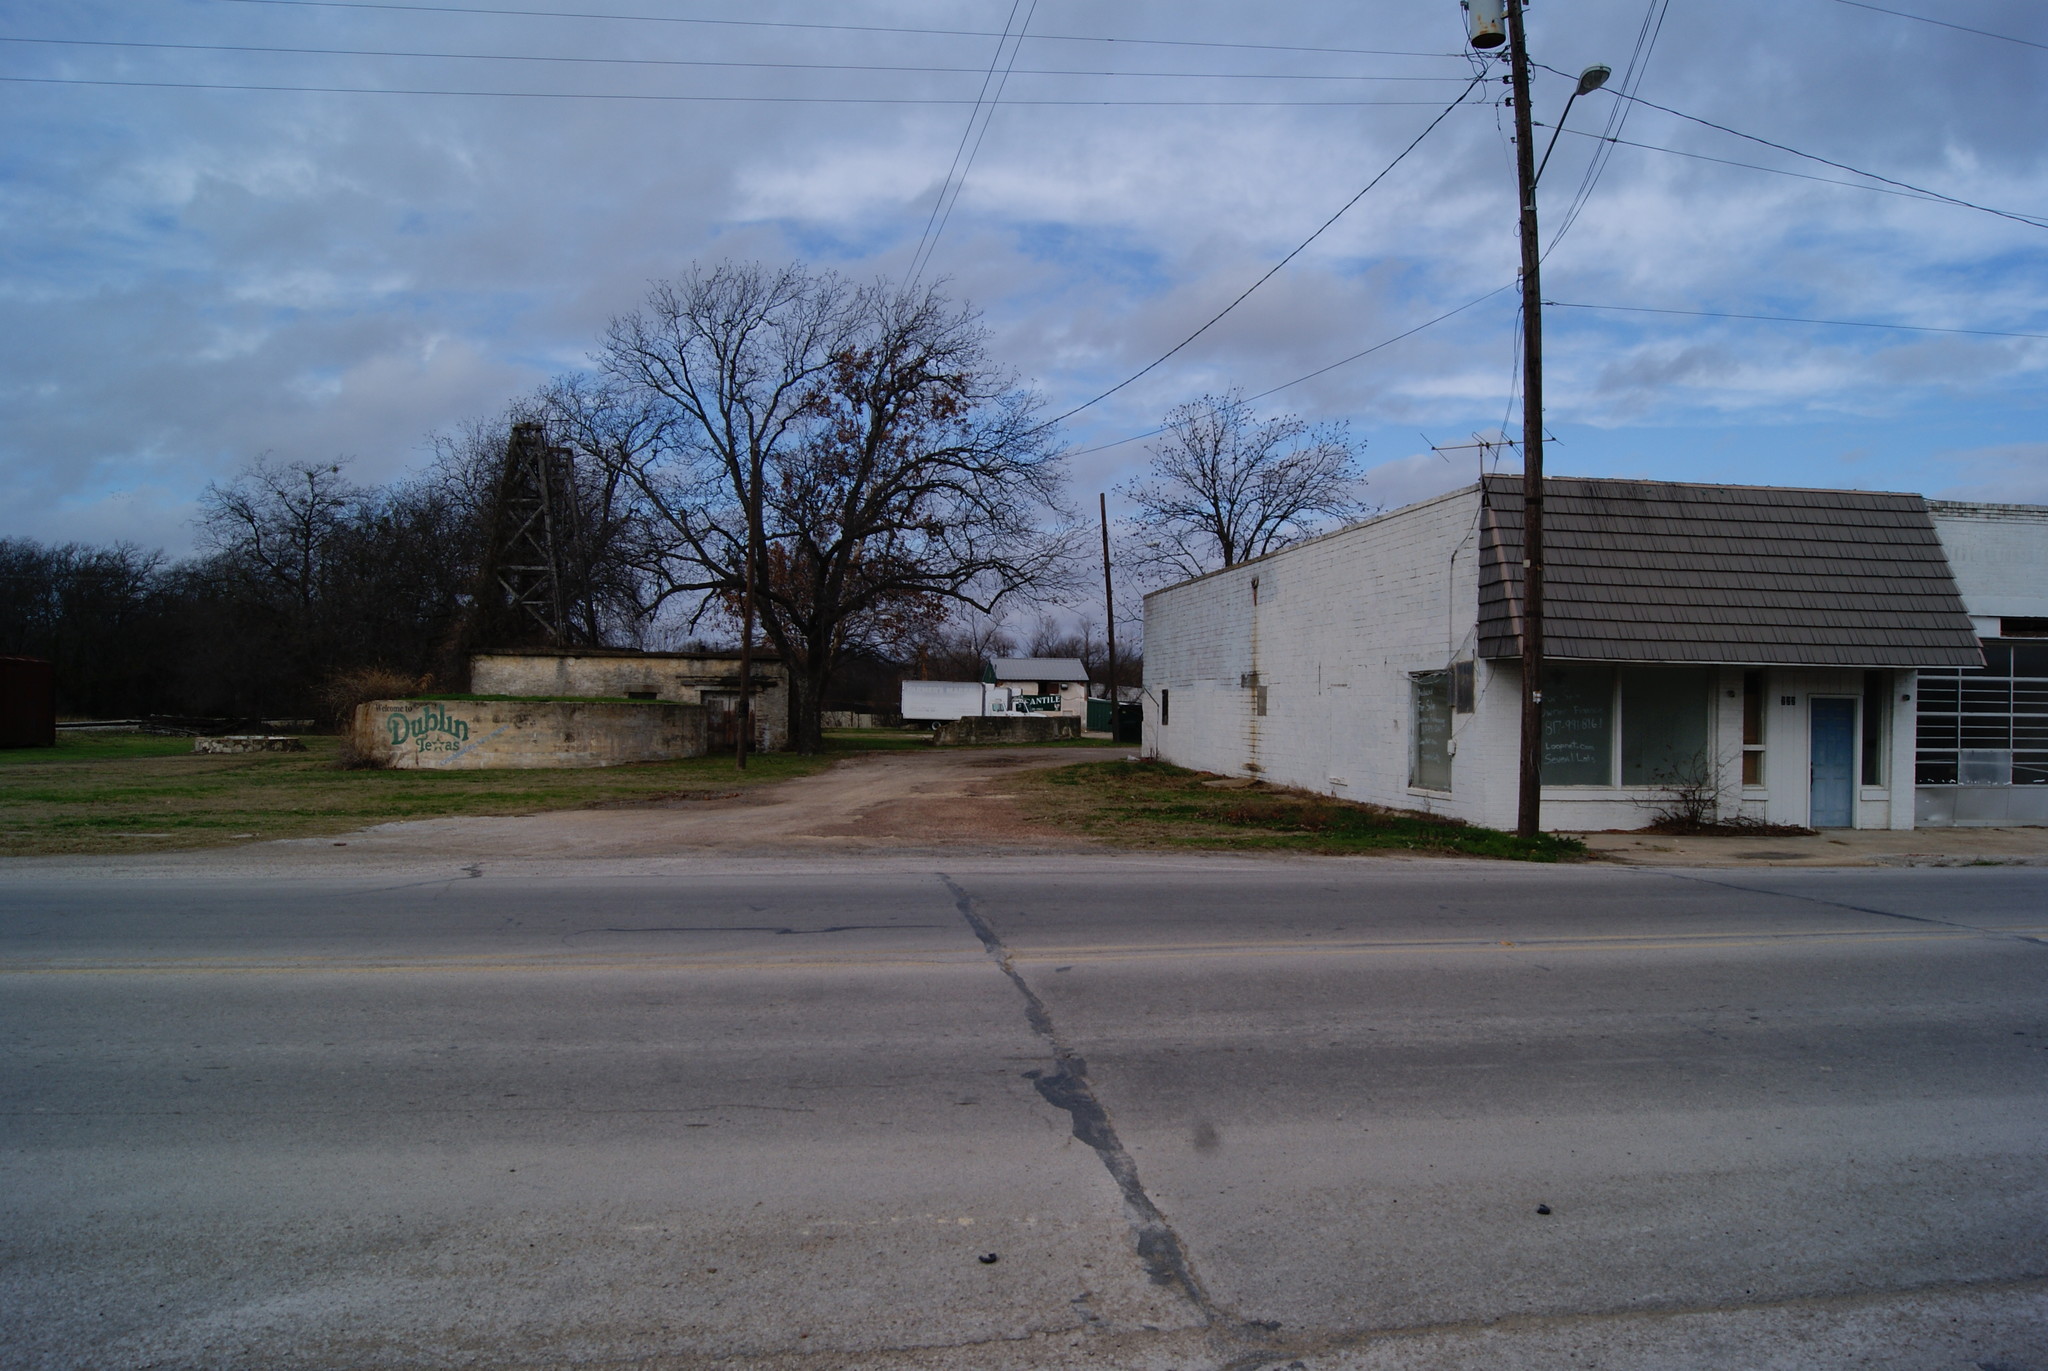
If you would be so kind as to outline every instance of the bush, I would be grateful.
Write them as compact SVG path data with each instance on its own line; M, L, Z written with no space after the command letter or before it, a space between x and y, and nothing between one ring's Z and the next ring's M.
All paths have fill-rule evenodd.
M414 677L382 667L364 667L341 670L331 675L319 690L318 699L331 724L342 734L347 735L357 706L379 699L405 698L428 692L434 683L431 676Z

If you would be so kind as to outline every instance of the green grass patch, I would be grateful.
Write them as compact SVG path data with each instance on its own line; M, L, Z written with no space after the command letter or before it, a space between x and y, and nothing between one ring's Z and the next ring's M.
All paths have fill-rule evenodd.
M115 761L187 754L192 752L192 738L126 731L90 732L72 730L60 730L54 747L0 749L0 785L12 784L12 769L39 766Z
M193 753L192 739L121 733L63 736L56 748L0 750L0 855L96 854L165 851L282 838L330 835L390 821L457 815L510 815L704 797L820 771L857 748L835 748L821 755L753 754L741 774L730 755L579 770L400 771L336 769L338 738L306 736L307 752L216 756Z
M934 750L930 730L883 728L857 728L853 729L826 729L823 735L827 748L866 752L877 751ZM1127 752L1135 745L1114 743L1106 738L1057 739L1027 742L996 742L970 744L974 747L1029 748L1111 748L1122 746Z
M1151 761L1096 761L1019 777L1019 788L1031 787L1033 817L1115 842L1148 847L1196 847L1237 851L1281 850L1331 854L1402 850L1544 862L1577 859L1587 854L1581 841L1544 834L1532 840L1450 819L1356 803L1261 784L1239 789L1210 788L1213 775Z

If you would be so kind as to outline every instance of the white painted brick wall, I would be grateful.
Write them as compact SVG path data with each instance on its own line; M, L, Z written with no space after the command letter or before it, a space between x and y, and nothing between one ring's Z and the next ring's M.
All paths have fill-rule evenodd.
M1503 734L1494 709L1454 717L1454 791L1449 797L1409 789L1409 676L1413 672L1444 668L1457 655L1471 655L1477 607L1477 490L1468 488L1284 550L1266 558L1154 593L1146 602L1147 748L1165 761L1227 775L1256 775L1277 783L1375 803L1477 817L1491 789L1492 754L1506 746L1509 802L1512 806L1513 730ZM1255 714L1257 692L1239 683L1255 670L1266 691L1267 715ZM1481 663L1476 686L1490 698L1501 690L1494 674ZM1170 692L1170 722L1158 724L1160 692Z
M1937 502L1932 519L1968 612L1977 616L2048 617L2048 507Z
M1453 717L1452 789L1448 794L1409 787L1410 676L1472 655L1477 614L1477 491L1470 488L1304 543L1251 563L1156 592L1146 599L1146 750L1167 762L1224 775L1246 776L1370 803L1441 813L1496 827L1514 826L1520 734L1518 663L1476 664L1477 712ZM1812 693L1861 695L1860 670L1774 670L1767 675L1767 787L1745 795L1740 785L1742 667L1717 668L1709 744L1724 795L1754 817L1804 824L1808 812L1806 708ZM1543 826L1563 830L1636 829L1653 820L1658 797L1645 789L1616 787L1546 789ZM1859 827L1910 826L1910 703L1901 705L1888 787L1858 797ZM1255 714L1256 693L1239 682L1255 670L1266 690L1267 715ZM1161 694L1170 697L1170 721L1159 723Z

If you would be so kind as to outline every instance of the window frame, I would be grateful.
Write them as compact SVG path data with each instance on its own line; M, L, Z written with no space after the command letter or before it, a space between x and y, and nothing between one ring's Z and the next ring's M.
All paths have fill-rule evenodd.
M1454 717L1450 672L1441 669L1430 671L1410 672L1408 789L1440 794L1452 794L1454 781ZM1424 733L1422 705L1425 690L1433 690L1439 695L1441 705L1443 752L1440 760L1442 785L1436 785L1425 779L1423 748Z

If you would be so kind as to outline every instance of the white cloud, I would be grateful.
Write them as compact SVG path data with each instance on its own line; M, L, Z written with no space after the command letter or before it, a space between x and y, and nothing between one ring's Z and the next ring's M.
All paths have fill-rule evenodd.
M968 115L965 107L417 98L17 85L0 92L11 135L0 208L7 328L0 333L0 533L147 536L180 546L182 500L258 452L360 454L364 480L418 461L423 438L584 357L607 319L698 258L810 256L861 278L906 264ZM1353 195L1436 111L1416 106L1206 107L1024 104L1024 100L1165 98L1439 99L1455 87L1410 83L1049 77L1028 69L1461 76L1465 60L1346 55L1343 48L1456 49L1455 6L1381 7L1311 0L1268 14L1213 0L1134 0L1118 7L1042 6L1034 32L1296 44L1304 51L1027 42L932 264L986 311L999 355L1044 386L1053 413L1098 393L1181 341ZM1957 489L2038 489L2008 435L2032 422L2047 348L2032 342L1551 310L1547 350L1551 420L1615 435L1613 460L1720 470L1716 436L1741 425L1808 436L1771 469L1792 483L1836 480L1835 452L1876 441L1871 470L1946 472ZM1618 146L1583 213L1544 266L1551 299L2047 332L2048 259L2039 230L1951 207ZM2035 53L1886 16L1739 1L1672 10L1641 93L1661 103L1968 199L2026 210L2048 205L2048 155L2036 133L2048 104ZM24 0L17 17L75 37L448 51L954 66L952 74L590 67L239 55L47 53L44 73L252 84L971 97L993 40L238 5L236 15L125 0ZM1157 371L1068 425L1081 446L1143 431L1171 404L1207 389L1263 390L1368 347L1514 278L1513 190L1503 111L1460 110L1384 183L1229 318ZM1272 398L1269 406L1351 420L1383 447L1500 424L1511 390L1514 301L1509 295ZM1588 0L1531 15L1539 56L1567 72L1596 59L1625 68L1642 0ZM1641 108L1625 138L1832 178L1854 177ZM832 22L998 28L1007 6L855 0ZM1544 214L1554 232L1597 144L1565 137L1545 178ZM1376 467L1374 499L1429 492L1439 459L1409 456ZM1076 478L1103 484L1143 460L1139 443L1084 459ZM1603 93L1575 106L1573 127L1598 131L1611 105ZM1544 76L1538 98L1554 113L1563 86ZM1979 0L1957 22L1997 16Z

